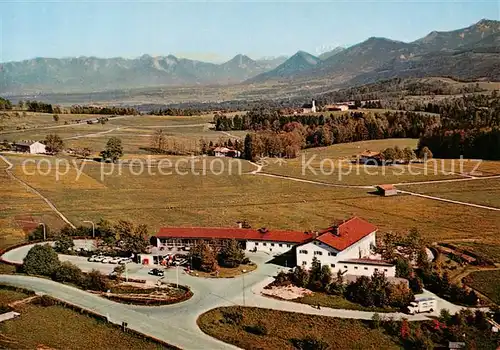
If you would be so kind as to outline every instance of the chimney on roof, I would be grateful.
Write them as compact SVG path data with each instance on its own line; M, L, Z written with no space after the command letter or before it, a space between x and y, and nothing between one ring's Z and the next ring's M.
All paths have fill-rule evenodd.
M258 231L259 232L262 234L264 234L268 232L269 232L267 228L265 227L261 227L263 228L259 228Z
M240 227L240 229L243 228L243 223L240 221L235 222L237 223L239 229Z

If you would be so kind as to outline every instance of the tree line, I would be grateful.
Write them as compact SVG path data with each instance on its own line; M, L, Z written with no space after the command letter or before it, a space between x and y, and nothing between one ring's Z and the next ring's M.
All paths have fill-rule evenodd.
M11 110L12 108L12 104L10 100L0 97L0 110Z
M140 113L135 107L122 107L110 106L100 107L96 106L74 105L69 108L64 108L60 106L38 101L25 100L27 101L20 100L17 105L19 109L25 109L30 112L64 114L83 114L118 115L139 115ZM0 103L0 110L1 108L1 101Z
M491 95L462 96L464 97L450 101L445 101L439 104L428 104L426 109L430 109L441 114L441 126L429 130L419 139L419 148L428 147L436 157L445 158L458 158L462 156L466 158L474 158L494 160L500 160L500 98L494 90Z

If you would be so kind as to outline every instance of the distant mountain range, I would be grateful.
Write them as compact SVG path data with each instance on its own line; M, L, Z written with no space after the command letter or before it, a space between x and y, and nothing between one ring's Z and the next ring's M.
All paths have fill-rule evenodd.
M500 21L482 20L469 27L448 32L433 32L421 39L408 43L382 38L371 37L365 41L330 55L307 69L301 68L291 72L287 76L283 75L283 68L293 67L297 59L296 54L273 70L259 75L250 79L251 83L286 79L298 81L305 80L327 79L329 84L335 84L354 85L372 82L382 79L398 77L451 76L463 79L479 79L500 80Z
M374 37L348 48L336 48L317 57L301 50L289 58L283 57L259 60L254 60L241 53L225 63L217 64L180 58L171 55L155 57L144 55L136 59L83 57L58 59L54 58L39 58L17 62L4 63L0 65L0 93L4 95L43 92L81 92L111 90L145 87L248 83L252 84L279 81L302 82L314 80L324 81L325 85L342 86L368 83L387 78L400 77L449 76L464 79L477 79L500 80L500 21L483 20L466 28L445 32L434 31L422 38L409 43Z

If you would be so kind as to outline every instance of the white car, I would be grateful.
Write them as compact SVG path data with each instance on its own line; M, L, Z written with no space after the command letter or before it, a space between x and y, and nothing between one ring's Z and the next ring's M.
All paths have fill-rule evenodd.
M119 264L124 264L131 263L132 261L132 259L128 258L121 258Z
M99 256L101 255L94 257L92 261L95 262L103 262L101 261L107 257L104 256Z
M101 260L101 263L109 263L115 258L109 257L103 257L105 258Z
M122 259L121 257L116 257L114 258L110 261L108 262L112 264L117 264L121 263Z

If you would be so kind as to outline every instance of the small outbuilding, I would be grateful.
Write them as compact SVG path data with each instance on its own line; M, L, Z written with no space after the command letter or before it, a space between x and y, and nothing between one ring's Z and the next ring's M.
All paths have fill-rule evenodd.
M14 151L19 152L34 154L42 154L46 153L46 146L40 142L36 141L24 141L20 142L17 142L12 144Z
M397 190L394 185L390 184L385 184L387 185L380 185L376 187L379 194L383 196L393 196L397 194Z

